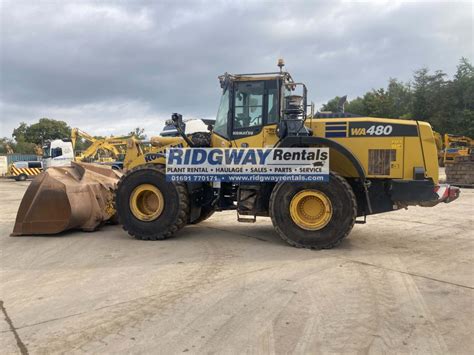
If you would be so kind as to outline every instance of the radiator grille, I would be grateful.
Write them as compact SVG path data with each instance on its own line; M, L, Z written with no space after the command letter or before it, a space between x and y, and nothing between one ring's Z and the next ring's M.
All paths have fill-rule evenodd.
M390 175L390 166L392 161L396 161L396 149L369 149L369 164L368 168L369 172L369 175Z

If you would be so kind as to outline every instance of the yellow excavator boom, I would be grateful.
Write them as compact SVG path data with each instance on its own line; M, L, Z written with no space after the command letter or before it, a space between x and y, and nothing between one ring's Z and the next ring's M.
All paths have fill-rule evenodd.
M73 128L71 132L71 139L74 149L76 149L76 145L77 139L82 138L92 143L86 150L79 155L76 159L80 161L97 158L96 157L99 151L105 151L109 152L114 159L117 159L119 155L124 153L124 148L127 144L128 139L130 139L130 136L109 137L100 139L96 138L85 132L77 128Z

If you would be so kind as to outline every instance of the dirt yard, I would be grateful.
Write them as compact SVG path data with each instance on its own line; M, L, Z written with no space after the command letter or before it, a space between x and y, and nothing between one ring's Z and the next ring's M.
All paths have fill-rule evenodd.
M159 243L133 240L118 226L107 226L95 233L72 232L50 237L10 237L17 209L28 183L0 180L1 317L0 342L3 353L158 353L166 354L181 353L405 353L474 354L473 294L474 280L474 190L463 189L461 198L451 204L428 208L417 207L367 218L367 225L356 225L350 237L334 250L312 251L292 248L280 240L268 219L261 218L254 224L239 224L234 213L221 213L198 225L186 227L174 238Z

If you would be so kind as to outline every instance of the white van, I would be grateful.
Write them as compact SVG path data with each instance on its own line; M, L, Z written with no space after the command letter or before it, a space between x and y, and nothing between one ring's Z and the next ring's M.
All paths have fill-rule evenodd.
M8 177L13 178L17 181L24 181L29 178L32 178L40 174L43 170L43 165L41 161L18 161L10 164L8 173Z

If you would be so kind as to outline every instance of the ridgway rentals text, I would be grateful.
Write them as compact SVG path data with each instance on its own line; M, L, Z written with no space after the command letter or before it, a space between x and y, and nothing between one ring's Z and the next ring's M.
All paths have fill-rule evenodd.
M256 182L297 181L308 181L327 182L329 178L329 148L309 147L305 148L172 148L166 151L166 177L168 181L200 182L204 181L237 182Z

